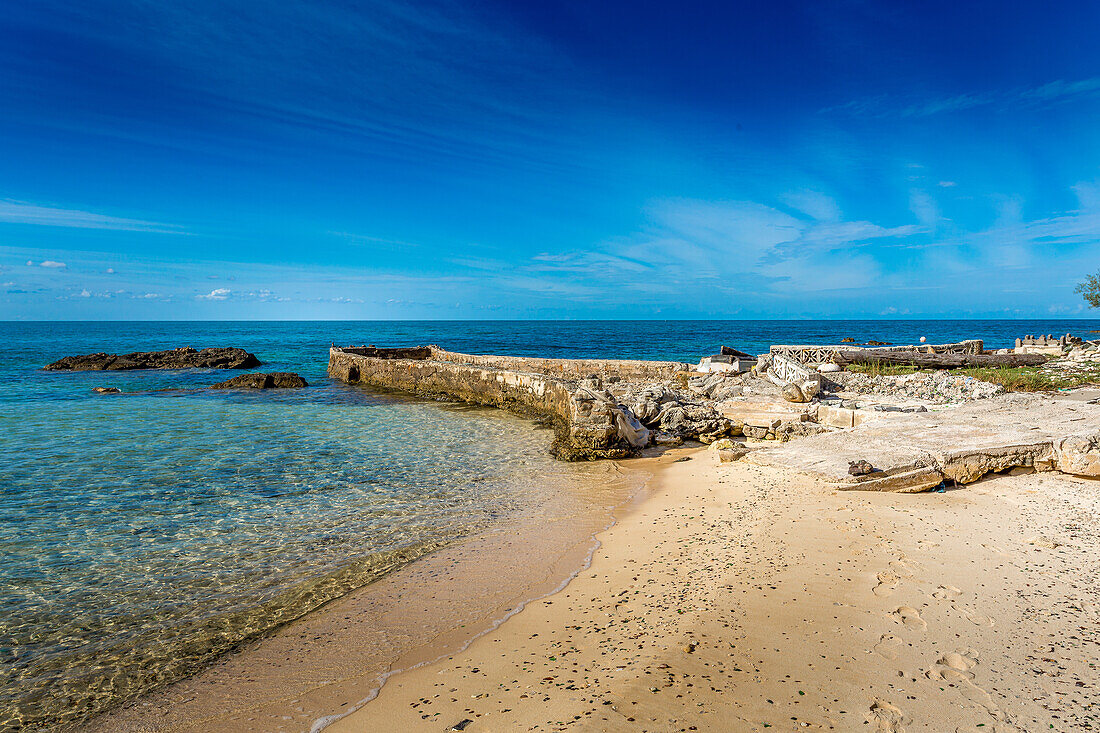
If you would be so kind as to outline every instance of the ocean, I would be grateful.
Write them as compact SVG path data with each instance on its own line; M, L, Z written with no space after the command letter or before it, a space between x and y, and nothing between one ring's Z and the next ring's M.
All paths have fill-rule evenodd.
M932 344L981 337L989 348L1005 347L1027 332L1097 336L1100 319L1027 321L271 322L82 322L0 324L0 616L0 730L59 729L188 675L228 651L426 554L516 515L538 513L549 495L566 497L586 480L583 470L550 459L547 428L497 410L414 399L334 382L325 375L329 344L415 345L433 343L458 352L695 361L724 344L757 354L773 343L837 343L842 337L910 344L924 335ZM40 367L66 354L236 345L258 355L265 371L296 371L308 380L308 389L250 393L205 390L228 373L208 370L58 373ZM123 395L98 395L95 386L119 387Z

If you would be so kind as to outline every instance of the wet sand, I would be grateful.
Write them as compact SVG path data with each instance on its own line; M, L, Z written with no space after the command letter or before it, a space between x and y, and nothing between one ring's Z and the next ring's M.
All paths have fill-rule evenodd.
M247 731L310 731L322 718L350 710L370 699L389 675L455 652L511 614L526 601L554 592L586 563L596 544L594 537L643 492L651 463L643 459L626 470L613 460L577 466L588 478L562 490L548 488L544 499L532 514L499 522L481 534L448 546L326 605L227 656L192 677L132 701L92 721L80 730L116 733L123 731L191 731L235 733Z
M1057 474L998 476L943 494L834 493L813 479L783 470L738 463L719 466L705 450L662 470L646 501L606 532L590 564L563 591L535 602L458 654L391 678L376 699L324 729L331 732L592 730L597 731L993 731L1086 730L1100 727L1097 661L1100 640L1100 482Z

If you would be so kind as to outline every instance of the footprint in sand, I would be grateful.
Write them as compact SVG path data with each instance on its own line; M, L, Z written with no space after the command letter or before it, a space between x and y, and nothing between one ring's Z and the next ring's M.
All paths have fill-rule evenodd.
M877 583L872 590L875 595L882 597L886 597L892 594L900 581L899 576L890 570L878 573L877 578Z
M889 660L895 660L899 657L902 645L901 639L891 634L883 634L874 648L874 652Z
M927 679L950 681L968 681L973 679L974 675L971 671L977 664L977 655L971 648L943 655L926 673Z
M921 617L917 609L907 606L901 606L891 613L892 616L900 623L911 629L918 630L923 630L927 629L927 624Z
M940 585L932 594L933 597L940 600L953 600L962 594L961 589L951 585Z
M900 555L897 560L891 561L890 565L900 577L910 577L919 571L923 569L922 565L916 561L911 559L904 555Z
M908 722L903 713L899 708L887 702L878 700L871 705L868 716L870 721L876 724L876 730L885 733L904 733L903 723Z
M983 614L972 608L964 606L959 607L959 609L967 619L976 625L991 628L994 626L994 620L993 618Z
M1013 555L999 546L991 544L982 543L982 547L996 554L1006 558L1011 558Z
M975 676L972 670L978 665L978 654L974 649L966 648L942 656L925 674L928 679L952 683L963 697L983 708L999 724L995 726L984 724L958 728L957 731L984 730L992 730L1017 731L1010 719L999 707L991 694L973 681Z

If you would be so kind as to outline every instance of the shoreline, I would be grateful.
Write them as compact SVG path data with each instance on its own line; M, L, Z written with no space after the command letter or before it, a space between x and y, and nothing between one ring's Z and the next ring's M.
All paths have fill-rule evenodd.
M219 659L196 674L126 702L76 727L82 731L303 731L327 729L324 725L371 701L391 676L435 662L470 645L475 639L495 629L533 600L557 593L586 566L599 542L596 537L645 496L657 457L631 460L625 468L612 460L586 465L591 479L573 490L584 496L571 496L578 504L571 513L550 508L550 521L539 513L507 521L417 559L395 571L326 604Z

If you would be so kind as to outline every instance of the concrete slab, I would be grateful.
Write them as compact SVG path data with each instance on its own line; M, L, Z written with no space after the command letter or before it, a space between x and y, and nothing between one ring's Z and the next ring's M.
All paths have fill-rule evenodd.
M1060 470L1077 475L1100 477L1100 405L1053 398L1049 396L1012 394L933 412L891 414L890 419L877 419L847 430L814 436L754 452L748 459L757 463L785 466L824 477L839 489L923 491L946 480L967 484L992 471L1001 471L1020 466L1043 470ZM848 475L849 462L867 460L880 471L864 476Z

